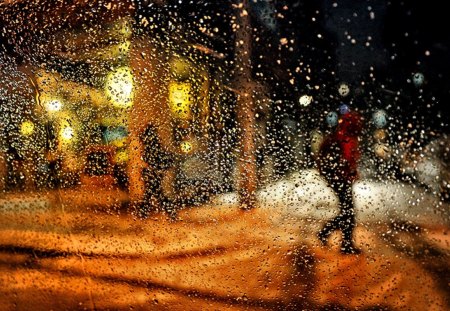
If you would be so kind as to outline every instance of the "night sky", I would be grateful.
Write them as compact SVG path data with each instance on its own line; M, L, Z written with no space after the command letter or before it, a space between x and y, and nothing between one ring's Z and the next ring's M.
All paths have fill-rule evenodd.
M332 109L342 102L362 108L388 108L395 115L402 115L402 123L421 123L421 126L444 132L450 132L446 110L450 97L450 35L447 25L448 19L444 1L434 0L425 1L351 0L250 0L250 13L253 29L253 75L256 80L269 87L269 98L298 103L298 98L305 93L315 97L315 105L319 111ZM226 55L223 67L229 70L233 70L234 44L232 18L237 9L232 7L240 1L136 1L136 21L141 16L151 16L154 24L159 26L152 31L162 39L177 36L186 42L198 42ZM337 93L337 86L343 82L349 83L352 91L351 96L343 100ZM419 87L413 85L411 78L417 71L424 75L425 83ZM296 114L301 113L294 107L288 113ZM23 45L24 51L30 45L25 41ZM174 20L180 27L170 26ZM3 42L12 40L4 37Z
M277 20L277 31L272 33L272 43L284 37L296 39L291 49L284 48L278 49L278 55L284 60L280 66L289 74L279 77L286 82L294 75L296 84L283 83L277 93L292 100L304 93L311 93L318 98L318 106L327 109L335 107L341 102L367 109L376 108L390 109L392 115L403 116L398 122L404 125L409 123L440 132L449 132L447 104L450 100L450 34L446 26L448 17L442 1L407 1L367 0L363 1L343 0L325 0L321 1L275 1L276 11L282 13L283 18ZM336 95L337 85L342 82L348 83L353 91L350 97L343 99ZM413 84L412 75L419 72L425 76L424 84L417 86ZM268 61L272 56L268 55L266 46L262 46L260 51ZM301 71L294 72L296 67L300 67ZM267 67L274 67L269 61Z

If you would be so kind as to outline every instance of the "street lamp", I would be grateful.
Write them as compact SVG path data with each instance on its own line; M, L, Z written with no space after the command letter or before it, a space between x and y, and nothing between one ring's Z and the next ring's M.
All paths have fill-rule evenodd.
M191 88L191 84L186 82L171 82L169 85L169 102L172 113L178 118L183 119L189 119L191 116L191 107L192 103Z
M133 102L133 93L134 89L133 80L133 76L130 67L121 67L109 73L106 79L105 88L105 92L109 100L115 107L120 108L128 108L132 106Z
M56 99L52 99L45 102L44 105L45 109L50 113L54 113L61 110L62 106L63 106L60 100Z
M75 138L75 130L73 126L73 122L72 118L68 117L65 117L59 120L59 130L58 135L61 142L64 145L72 143L74 138Z
M29 136L33 134L35 127L34 123L28 120L27 120L23 122L22 123L20 127L20 133L25 136Z
M341 96L344 97L348 96L350 92L350 87L345 83L341 83L338 88L338 91Z
M387 122L387 115L385 111L380 109L380 110L375 111L372 116L372 119L374 123L377 128L382 128L386 126Z
M182 152L187 154L191 152L193 149L193 144L189 141L184 141L180 144L180 148Z
M70 126L64 126L60 131L60 136L63 141L68 142L72 140L74 136L74 131L72 127Z
M309 95L302 95L299 100L300 105L305 107L310 105L313 99L313 97Z
M331 112L329 112L326 117L327 124L331 127L333 127L337 125L339 117L337 113L333 111Z

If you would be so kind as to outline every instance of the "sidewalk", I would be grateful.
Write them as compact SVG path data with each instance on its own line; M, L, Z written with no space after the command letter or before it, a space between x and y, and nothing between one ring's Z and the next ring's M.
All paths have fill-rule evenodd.
M54 209L28 217L20 213L2 213L0 220L0 296L4 298L0 310L26 310L35 305L35 310L91 309L138 310L321 310L355 310L380 308L391 310L448 310L448 295L424 262L448 258L431 254L418 260L392 247L380 237L381 233L359 226L356 230L356 241L363 251L362 255L342 256L338 250L338 235L331 236L330 247L320 247L314 235L321 223L285 216L276 210L258 209L243 211L236 206L204 206L179 211L177 222L169 219L165 214L155 214L145 220L136 219L130 214L98 213L94 210Z
M37 212L46 210L52 208L56 208L67 207L65 208L95 207L101 210L120 206L129 201L128 195L126 191L116 188L94 187L80 186L80 187L64 189L54 189L31 192L6 192L0 194L0 211L7 211L11 212L24 211L32 211Z

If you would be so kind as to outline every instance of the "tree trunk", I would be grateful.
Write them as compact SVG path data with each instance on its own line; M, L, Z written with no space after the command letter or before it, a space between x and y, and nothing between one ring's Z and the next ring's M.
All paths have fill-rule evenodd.
M251 53L252 31L250 19L248 14L249 8L248 1L244 0L235 6L237 11L236 17L235 48L235 68L236 82L240 92L237 99L237 119L241 130L240 135L240 151L238 161L238 191L242 208L246 209L253 208L256 203L256 187L257 183L255 147L255 112L253 98L253 90L251 60Z

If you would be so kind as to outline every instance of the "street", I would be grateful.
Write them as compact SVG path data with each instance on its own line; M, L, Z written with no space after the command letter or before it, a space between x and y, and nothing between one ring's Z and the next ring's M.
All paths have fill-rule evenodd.
M2 208L0 220L0 282L1 310L271 310L447 310L449 306L449 240L447 227L439 225L412 227L406 223L368 222L358 225L355 234L356 243L363 251L361 255L340 255L339 250L340 233L332 235L329 247L320 246L315 235L327 217L320 219L288 214L280 208L258 208L244 212L235 204L209 204L179 211L176 221L161 213L152 214L146 219L137 219L129 208L90 208L65 200L17 210Z

